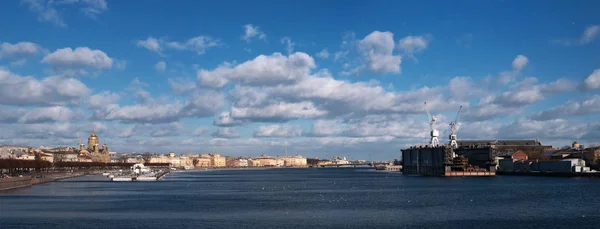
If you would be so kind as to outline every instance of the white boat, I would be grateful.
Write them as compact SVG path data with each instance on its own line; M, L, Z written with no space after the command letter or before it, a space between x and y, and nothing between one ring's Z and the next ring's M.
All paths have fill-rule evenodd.
M156 181L157 179L156 177L152 176L140 176L139 178L138 176L136 180L139 181Z
M111 174L112 175L107 176L110 178L114 178L115 176Z
M110 180L114 181L132 181L132 178L130 177L115 177Z
M107 172L106 172L101 174L104 176L108 176L111 174Z

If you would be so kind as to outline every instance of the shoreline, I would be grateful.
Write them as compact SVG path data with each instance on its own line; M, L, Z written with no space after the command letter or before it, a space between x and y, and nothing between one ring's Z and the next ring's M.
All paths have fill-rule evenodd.
M84 172L77 172L79 173L65 174L61 174L64 176L48 177L36 178L31 176L27 177L19 177L0 179L0 193L5 191L33 186L39 184L54 182L60 180L90 175Z

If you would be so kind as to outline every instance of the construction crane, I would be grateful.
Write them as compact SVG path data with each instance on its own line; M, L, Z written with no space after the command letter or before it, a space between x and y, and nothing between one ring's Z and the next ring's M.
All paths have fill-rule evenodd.
M431 114L428 107L427 102L424 102L428 117L430 124L431 129L430 136L431 138L429 143L431 147L436 147L439 145L439 141L438 137L439 135L439 131L435 129L435 126L436 118L433 116Z
M458 146L457 141L457 134L459 125L458 124L460 114L462 107L463 106L460 106L457 112L456 116L455 121L454 121L450 123L451 129L451 133L449 136L450 144L451 148L452 146L455 150Z

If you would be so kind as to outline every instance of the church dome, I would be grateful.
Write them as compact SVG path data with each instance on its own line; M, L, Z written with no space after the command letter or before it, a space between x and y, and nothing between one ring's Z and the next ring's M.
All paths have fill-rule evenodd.
M92 133L88 139L97 139L98 137L93 130Z

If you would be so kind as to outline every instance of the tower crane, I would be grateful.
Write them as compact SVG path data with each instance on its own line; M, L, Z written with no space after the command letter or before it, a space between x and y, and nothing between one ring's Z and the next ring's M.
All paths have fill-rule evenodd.
M430 124L431 129L430 134L431 139L430 140L430 146L433 147L437 147L439 144L438 135L439 137L439 132L435 127L436 118L433 116L431 114L428 107L427 102L424 102L428 117Z
M451 148L452 146L455 150L458 146L457 141L457 134L459 125L458 124L460 114L462 107L463 106L460 106L457 112L456 116L455 121L454 121L450 123L451 129L451 133L449 136L450 144Z

